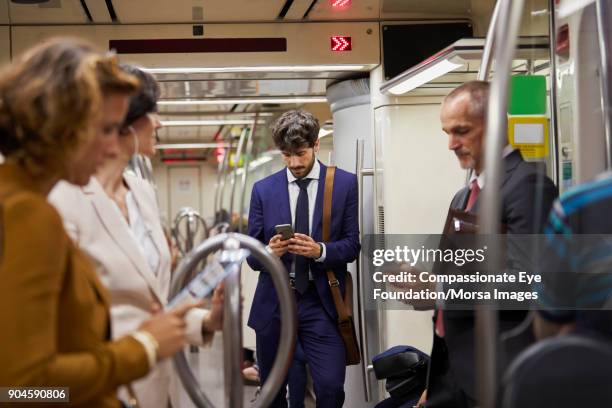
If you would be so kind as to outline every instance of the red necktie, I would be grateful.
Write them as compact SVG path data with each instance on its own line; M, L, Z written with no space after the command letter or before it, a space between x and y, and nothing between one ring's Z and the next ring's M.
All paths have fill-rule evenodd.
M465 210L467 213L471 210L477 199L480 192L480 187L478 186L477 179L474 179L470 184L470 192L467 204ZM439 309L437 312L435 327L436 334L440 337L444 337L445 332L444 328L443 315L443 310Z
M435 324L435 330L436 334L440 337L444 337L445 332L444 330L443 315L443 311L442 309L438 309Z
M465 211L469 212L472 208L476 201L480 192L480 187L478 186L477 179L474 179L470 184L470 192L468 201L466 206Z

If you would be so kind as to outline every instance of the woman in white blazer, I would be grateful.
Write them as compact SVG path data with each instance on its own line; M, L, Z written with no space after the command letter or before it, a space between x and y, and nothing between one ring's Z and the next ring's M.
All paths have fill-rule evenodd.
M92 259L103 282L110 290L112 298L111 321L113 337L118 337L134 331L155 312L165 306L168 301L171 276L171 254L161 225L155 192L149 183L125 172L126 167L131 157L138 152L147 155L154 154L154 131L161 126L156 111L156 103L159 92L156 82L150 75L132 67L123 67L128 72L140 78L142 88L132 99L116 149L110 149L109 157L85 187L75 187L65 183L58 184L49 196L49 201L61 212L67 232ZM176 374L169 360L157 366L146 378L132 384L142 407L167 408L170 400L177 400ZM192 309L185 317L188 341L192 344L203 345L211 341L213 332L222 327L222 289L214 293L211 312L200 309ZM126 397L124 390L119 397Z

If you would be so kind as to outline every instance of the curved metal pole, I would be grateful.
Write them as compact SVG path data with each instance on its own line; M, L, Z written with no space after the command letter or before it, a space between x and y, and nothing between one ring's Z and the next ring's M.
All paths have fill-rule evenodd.
M234 168L232 172L231 184L230 201L229 209L230 221L230 225L233 217L234 203L235 193L237 182L237 170L239 166L240 161L240 157L244 146L245 139L247 136L249 130L246 126L242 131L239 139L235 155L236 158Z
M240 269L225 279L223 335L224 349L225 407L242 408L244 400L243 389L242 363L243 351L242 347L243 341L242 329L241 300ZM227 249L239 249L240 246L239 241L231 240L237 247ZM225 242L226 249L230 241L228 238Z
M179 212L175 218L172 233L177 243L178 248L183 255L192 250L194 245L194 237L198 230L198 225L202 225L204 230L204 239L208 239L210 232L207 223L195 210L189 207L184 207ZM180 233L180 224L184 218L187 218L187 226L186 237L183 237ZM191 226L193 222L196 227L194 231L191 231Z
M235 233L217 235L205 241L183 259L179 265L175 274L172 279L169 298L173 297L180 292L184 277L204 258L209 254L223 247L226 240L234 239L240 243L240 247L250 250L252 255L261 262L270 275L276 290L280 305L281 315L281 322L280 339L276 357L272 368L267 380L262 388L261 393L254 406L258 408L268 407L278 392L285 379L292 360L296 336L296 307L294 297L289 288L288 275L284 267L278 258L269 253L261 243L252 237ZM184 353L179 353L173 358L179 376L192 400L197 407L213 408L213 406L201 389L197 380L190 369ZM225 297L232 296L226 288Z
M610 37L612 34L610 6L608 0L596 0L597 21L598 39L600 52L599 73L601 92L601 104L603 116L606 147L606 168L610 169L612 165L612 111L611 107L612 97L612 83L609 77L610 69L612 69L612 56L610 48Z
M185 251L185 252L189 252L193 249L194 241L194 237L195 231L192 231L191 227L194 220L193 213L192 215L191 213L186 216L187 220L186 229Z
M242 217L245 213L245 204L246 190L249 171L250 159L252 154L253 146L253 141L257 127L257 123L259 115L259 113L256 113L247 142L242 178L242 189L241 191L239 212L240 216L240 220L238 228L238 232L243 233L243 228Z
M495 34L496 36L495 30L499 17L499 13L502 0L498 0L495 5L489 25L485 41L481 63L476 80L487 81L489 73L490 72L493 60L493 51L496 41Z
M513 56L515 51L524 0L500 0L499 20L495 27L496 31L497 45L495 54L496 70L491 84L486 125L484 169L488 186L499 186L501 182L501 175L503 163L501 151L507 143L507 99ZM476 331L475 342L478 392L477 393L479 406L483 408L494 408L498 375L498 313L489 307L476 307ZM485 236L491 237L500 232L501 201L498 188L484 188L482 192L482 204L479 209L480 231ZM488 269L491 270L491 262Z

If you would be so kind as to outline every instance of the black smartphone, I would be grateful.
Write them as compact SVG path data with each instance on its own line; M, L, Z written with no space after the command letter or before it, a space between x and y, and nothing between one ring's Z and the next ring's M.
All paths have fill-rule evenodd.
M281 224L275 226L276 233L282 235L282 240L286 240L294 237L294 232L292 227L291 224Z

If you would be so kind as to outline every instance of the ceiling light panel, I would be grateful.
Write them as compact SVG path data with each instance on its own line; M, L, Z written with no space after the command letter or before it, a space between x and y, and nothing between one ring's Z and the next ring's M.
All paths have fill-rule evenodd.
M315 103L326 103L327 101L326 97L321 96L319 97L281 97L259 98L240 98L226 99L220 98L192 100L160 100L157 105L164 106L198 105L221 105L244 104L292 104Z
M159 150L176 149L181 149L179 150L188 149L208 149L222 147L229 147L229 145L224 143L170 143L166 144L159 144L154 147Z
M401 95L408 92L433 80L458 68L462 67L462 64L446 60L442 60L429 66L418 73L405 79L387 90L394 95Z
M288 96L311 95L325 95L327 79L285 79L281 80L261 79L233 79L229 80L182 80L160 81L161 99L189 99L223 97L223 98L242 97Z
M169 127L164 127L158 130L158 134L162 143L170 143L213 142L218 132L220 126L201 126L193 127L171 126Z
M167 127L178 126L182 127L193 126L213 126L236 125L250 125L254 123L254 120L242 119L228 119L224 120L179 120L161 121L162 126ZM257 122L262 124L266 122L261 121Z
M143 70L152 74L192 74L215 73L241 73L264 72L268 73L301 72L323 72L346 71L361 71L367 68L364 64L347 64L345 65L310 65L266 66L239 66L217 67L182 67L142 68Z

